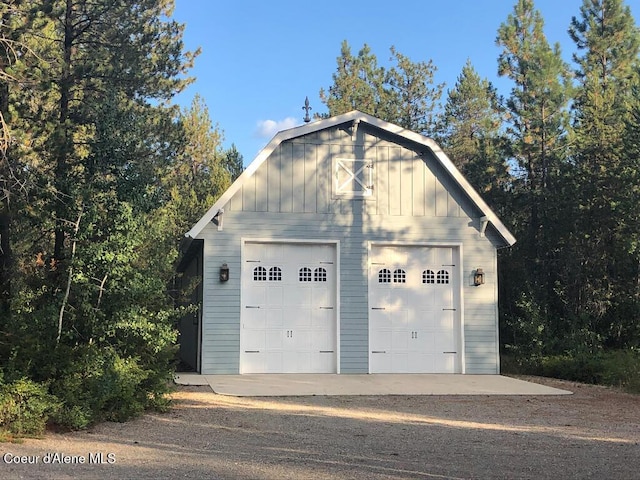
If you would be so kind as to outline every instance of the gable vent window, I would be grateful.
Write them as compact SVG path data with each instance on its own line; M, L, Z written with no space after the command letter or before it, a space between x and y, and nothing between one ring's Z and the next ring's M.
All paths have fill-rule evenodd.
M379 283L390 283L391 281L391 271L387 269L383 269L379 271L378 278Z
M431 270L424 270L422 274L422 283L425 284L434 284L435 282L435 273Z
M271 267L269 270L269 281L281 281L282 279L282 271L280 267Z
M445 270L441 270L437 272L436 283L439 284L449 284L449 272Z
M304 267L299 270L299 281L302 282L311 282L312 280L312 273L311 269L307 267Z
M317 282L326 282L327 280L327 273L325 268L319 267L315 269L314 274L314 281Z
M393 279L394 283L406 283L406 272L402 269L396 269L393 275Z
M267 271L265 267L259 266L254 268L253 273L253 280L256 281L266 281L267 277Z
M339 196L367 197L373 194L374 172L373 164L370 160L358 159L352 159L336 158L334 164L334 195Z

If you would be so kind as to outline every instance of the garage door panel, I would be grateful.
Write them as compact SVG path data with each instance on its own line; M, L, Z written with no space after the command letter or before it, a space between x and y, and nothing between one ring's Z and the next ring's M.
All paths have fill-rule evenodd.
M265 309L266 317L266 328L276 329L284 327L284 323L283 319L282 310L281 308L273 308L269 309Z
M253 286L244 290L243 295L244 296L243 300L246 305L252 306L265 305L267 297L266 287L262 286Z
M312 291L311 287L303 286L298 286L298 288L292 288L287 293L285 302L287 306L296 307L301 307L310 308L311 306Z
M388 325L386 329L380 329L371 332L370 339L370 347L373 353L383 353L392 351L392 339L393 331Z
M301 352L284 350L282 353L282 359L283 363L282 370L286 373L306 373L312 370L311 356L312 356L310 351Z
M412 352L409 361L408 369L408 373L423 373L426 371L436 373L436 369L433 354L426 354L422 352Z
M249 331L249 334L245 336L244 343L244 348L246 351L257 352L261 352L265 350L266 344L266 331L253 329Z
M283 308L283 321L285 328L293 329L311 327L312 323L311 318L311 311L307 308L303 309L290 306Z
M264 349L269 350L281 350L286 339L285 338L283 330L279 329L271 329L266 331L265 335L266 341Z
M335 343L335 333L327 330L320 330L314 332L312 339L312 351L317 352L333 352Z
M283 356L281 351L266 351L263 356L265 360L264 359L264 364L259 366L260 371L252 372L255 373L278 373L282 370L283 366Z
M370 357L370 361L371 363L370 368L371 372L376 373L392 373L391 353L373 351Z
M313 287L312 292L311 306L315 308L323 307L332 306L334 302L333 303L331 292L328 286L324 286L320 287Z
M335 313L333 308L318 308L311 310L311 324L312 328L319 332L335 333Z
M408 350L410 337L408 330L398 330L394 329L391 334L391 348L394 352L400 350L404 351Z
M312 352L311 357L311 373L324 373L336 370L336 358L333 351L329 351L323 352L317 351L319 352Z
M312 331L307 329L299 328L290 331L289 344L285 347L294 351L304 352L302 351L311 351L313 342L312 341Z
M266 357L264 352L255 351L251 352L245 352L243 356L243 364L244 368L251 372L258 373L266 373Z
M455 366L456 358L455 354L447 354L441 355L434 356L434 373L449 373L455 370Z
M243 319L244 328L261 330L266 328L266 315L267 311L265 309L257 308L245 308Z
M383 310L372 310L369 315L370 327L371 331L375 331L388 329L390 326L390 321L389 316L387 312Z
M452 331L442 331L438 331L434 332L433 336L437 345L441 347L442 352L446 352L455 351L455 339Z
M443 286L438 288L435 294L435 298L434 303L436 305L448 307L453 305L453 293L451 289Z
M284 288L279 285L273 285L273 284L269 286L268 295L265 287L265 299L264 303L268 306L282 306L284 303Z
M399 352L395 351L391 353L392 359L391 361L392 365L392 373L399 372L405 372L409 371L409 351Z
M454 311L450 310L442 310L434 312L434 328L445 330L453 330L455 321Z

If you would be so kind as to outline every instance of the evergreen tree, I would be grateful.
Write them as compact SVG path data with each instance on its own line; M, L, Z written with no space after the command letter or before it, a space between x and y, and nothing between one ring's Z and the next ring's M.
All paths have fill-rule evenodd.
M494 87L485 79L481 79L468 59L453 89L449 91L441 122L439 135L444 149L452 160L470 182L483 196L494 209L501 214L504 212L506 191L511 181L506 160L508 154L505 140L501 132L502 120L502 110Z
M213 126L208 109L202 98L196 95L190 107L180 113L180 123L182 128L184 148L171 164L167 166L162 185L168 196L166 207L174 219L171 229L173 233L172 242L177 242L180 238L215 202L242 170L242 157L233 146L227 153L222 146L223 134L218 128Z
M432 61L424 62L413 62L407 57L399 52L392 45L391 50L392 59L396 64L387 71L385 81L387 94L382 97L387 105L383 110L390 121L410 130L418 132L431 137L435 134L436 117L439 112L439 101L445 84L433 85L436 68Z
M633 146L633 88L638 82L638 55L640 51L640 37L629 7L623 5L622 0L584 0L580 18L573 17L569 32L578 49L574 59L578 67L576 73L579 83L574 109L575 135L571 184L573 191L575 219L574 230L567 240L572 250L570 258L574 259L567 271L567 281L571 287L567 293L567 301L574 306L576 316L580 319L579 329L590 333L584 345L591 348L603 345L622 346L630 342L637 345L638 339L623 338L619 332L630 323L638 322L639 314L636 301L634 309L629 309L629 299L637 298L637 265L629 263L635 249L632 238L636 237L631 227L639 204L627 195L635 190L637 184L633 172L637 170L637 160L629 154Z
M498 30L497 43L502 49L498 62L498 73L511 79L515 84L506 102L509 121L507 132L511 141L511 154L519 169L513 184L512 214L509 220L519 241L515 248L505 254L502 273L503 285L513 290L501 292L504 298L511 299L511 303L502 307L506 326L531 332L537 336L531 344L545 343L550 349L561 325L552 311L556 270L556 230L563 220L558 208L560 204L559 193L561 189L560 170L566 157L567 113L570 91L570 77L567 65L562 61L559 44L549 46L543 31L544 21L531 0L518 0L512 12ZM505 337L517 335L513 330Z
M443 85L433 85L434 75L436 69L432 62L414 62L391 46L391 61L396 64L388 68L378 66L377 58L366 44L354 57L347 42L343 41L341 48L341 54L337 59L337 70L333 75L333 84L327 91L320 89L320 99L329 109L327 116L334 116L356 109L426 135L434 135L435 126Z
M376 57L371 51L370 47L365 44L355 57L351 52L351 48L346 40L341 44L341 53L337 60L337 70L333 75L334 84L326 91L321 88L320 93L321 101L326 104L329 110L328 116L338 115L356 109L375 116L383 116L385 111L380 109L385 105L385 93L383 89L385 72L383 68L378 66Z

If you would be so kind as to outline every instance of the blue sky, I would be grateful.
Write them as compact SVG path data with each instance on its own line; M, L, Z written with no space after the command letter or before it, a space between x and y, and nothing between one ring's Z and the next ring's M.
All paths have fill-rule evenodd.
M442 0L350 1L324 0L320 1L288 0L257 1L247 0L176 0L174 19L186 25L184 40L187 49L203 49L191 73L198 80L176 99L181 105L188 106L196 92L206 101L212 119L224 133L225 147L235 143L247 165L278 130L302 124L304 98L308 96L314 112L327 112L318 95L320 88L331 86L342 41L347 39L354 55L366 42L377 57L380 65L388 66L391 45L414 61L433 61L437 69L435 82L445 84L445 91L453 87L468 58L481 76L490 80L503 95L509 92L511 83L497 76L497 58L500 52L495 43L498 28L513 10L515 0ZM570 61L575 46L566 32L572 16L579 16L582 0L535 0L536 7L543 15L547 39L551 43L560 42L565 60ZM636 20L640 20L640 7L634 2L627 1Z

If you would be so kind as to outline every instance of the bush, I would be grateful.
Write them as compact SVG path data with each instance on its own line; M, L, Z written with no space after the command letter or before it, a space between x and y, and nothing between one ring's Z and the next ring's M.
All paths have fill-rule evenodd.
M640 351L632 350L617 350L588 353L583 352L574 354L543 356L524 358L517 358L513 356L505 356L502 360L502 370L506 373L537 375L586 383L606 385L618 387L632 393L640 393Z
M52 390L64 402L54 419L58 424L73 429L82 429L94 423L105 420L122 422L140 414L147 408L154 406L150 399L153 398L154 389L150 391L147 384L152 372L143 368L137 358L122 358L114 349L108 348L99 349L88 347L75 360L59 381L52 384Z
M0 386L0 428L6 433L18 436L37 436L43 434L49 417L56 414L60 407L60 403L56 397L48 393L47 385L34 382L25 378Z

